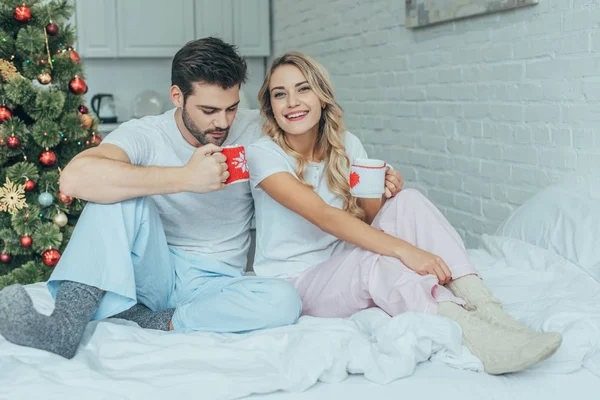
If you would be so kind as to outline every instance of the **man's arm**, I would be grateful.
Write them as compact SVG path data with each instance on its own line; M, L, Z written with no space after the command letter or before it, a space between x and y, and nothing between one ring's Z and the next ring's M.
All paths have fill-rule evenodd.
M62 172L60 179L60 191L66 195L98 203L112 203L144 196L182 192L190 192L203 193L218 190L224 187L223 181L228 177L227 167L225 163L225 157L219 153L220 147L209 145L197 149L185 166L177 167L136 166L131 164L128 155L118 146L111 144L101 144L100 146L82 152L72 159Z

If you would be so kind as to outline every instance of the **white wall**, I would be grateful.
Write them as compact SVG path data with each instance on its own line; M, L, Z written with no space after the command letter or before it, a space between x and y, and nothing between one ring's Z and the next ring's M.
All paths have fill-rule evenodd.
M85 64L85 70L86 82L90 88L85 97L89 104L93 95L97 93L108 93L114 95L119 121L124 121L132 118L134 98L140 93L146 90L153 90L161 94L165 105L165 110L174 107L169 99L171 67L171 59L162 58L142 59L92 59L82 59ZM257 94L264 77L264 57L247 58L248 68L248 82L242 88L252 108L258 107Z
M492 232L511 211L540 188L569 174L599 170L600 163L600 0L540 0L540 5L414 30L404 28L404 0L361 1L357 0L278 0L272 2L274 55L292 49L304 51L320 60L330 71L350 130L360 136L372 157L383 157L399 167L410 185L419 188L439 207L471 246L479 233Z

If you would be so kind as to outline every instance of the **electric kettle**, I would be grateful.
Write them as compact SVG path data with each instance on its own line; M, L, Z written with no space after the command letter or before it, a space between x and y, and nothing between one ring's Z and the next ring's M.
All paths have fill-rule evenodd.
M104 94L100 93L93 96L91 100L91 105L92 109L98 117L101 123L116 123L117 121L116 108L113 95L109 94Z

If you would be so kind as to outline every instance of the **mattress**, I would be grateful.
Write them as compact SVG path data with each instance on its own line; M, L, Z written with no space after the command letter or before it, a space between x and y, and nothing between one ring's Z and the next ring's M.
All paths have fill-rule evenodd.
M281 392L263 395L253 395L246 398L253 400L359 400L416 399L427 400L432 399L455 400L477 399L482 400L582 400L598 399L600 391L600 378L589 371L584 369L568 374L553 374L534 372L524 372L503 376L496 376L454 369L441 364L427 362L420 365L411 377L398 380L386 385L376 384L359 375L354 375L342 382L335 384L318 383L306 391L297 393Z

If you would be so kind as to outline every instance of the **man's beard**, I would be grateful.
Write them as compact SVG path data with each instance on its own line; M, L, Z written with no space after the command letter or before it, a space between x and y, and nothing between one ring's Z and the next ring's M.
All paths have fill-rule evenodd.
M225 140L227 139L229 131L229 127L224 129L215 129L204 131L198 128L189 115L186 110L184 105L182 112L182 117L184 125L186 128L192 135L201 145L214 144L218 146L222 145ZM208 135L211 133L224 133L220 138L214 138Z

